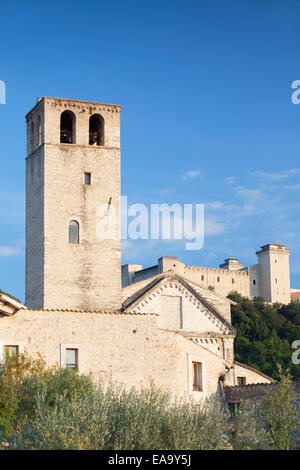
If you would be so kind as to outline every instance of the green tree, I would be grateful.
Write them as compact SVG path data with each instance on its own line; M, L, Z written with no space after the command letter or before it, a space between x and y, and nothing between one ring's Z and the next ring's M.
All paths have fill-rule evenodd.
M278 362L285 369L289 368L294 379L300 379L300 364L296 365L291 363L292 352L291 345L293 341L300 338L300 321L300 304L292 303L288 305L275 304L271 305L265 303L262 298L258 297L253 300L243 297L236 292L232 292L227 296L237 304L232 307L232 324L237 329L237 334L235 344L235 356L238 361L248 364L253 367L278 380Z
M279 364L279 374L280 382L272 387L272 389L268 390L262 402L258 411L258 415L266 431L271 444L277 449L284 450L288 450L291 448L293 441L293 432L297 426L297 411L292 402L292 400L295 395L292 385L291 375L288 370L285 374Z
M272 447L268 439L267 433L264 429L258 422L255 416L255 412L254 407L249 405L249 403L245 401L240 406L236 406L234 413L228 423L228 432L230 441L234 450L254 450L271 449Z
M13 432L12 421L16 411L17 407L17 402L18 404L17 398L12 388L9 383L4 376L0 376L0 434L7 436Z

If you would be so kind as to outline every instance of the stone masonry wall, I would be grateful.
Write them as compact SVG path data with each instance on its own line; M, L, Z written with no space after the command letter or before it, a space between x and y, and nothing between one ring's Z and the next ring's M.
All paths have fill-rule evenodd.
M229 364L218 356L178 334L158 329L156 315L113 313L95 313L63 311L42 311L22 310L14 315L0 318L0 345L19 345L20 351L24 351L33 356L41 355L48 365L63 364L64 351L67 347L79 348L79 369L81 373L92 373L95 379L109 380L110 376L115 380L128 386L148 387L152 381L159 387L169 390L173 396L193 395L195 399L203 399L217 392L219 376L225 374ZM192 360L203 364L203 392L192 392Z
M131 270L131 265L127 265L123 267L123 287L127 285L130 282L139 282L143 280L148 279L156 275L170 270L207 289L210 286L214 288L215 292L225 297L227 296L229 292L236 291L242 295L248 297L250 296L249 276L247 270L237 271L232 271L225 269L186 265L174 257L163 257L158 260L158 265L143 269L138 268L133 277L132 270L129 278L128 271Z

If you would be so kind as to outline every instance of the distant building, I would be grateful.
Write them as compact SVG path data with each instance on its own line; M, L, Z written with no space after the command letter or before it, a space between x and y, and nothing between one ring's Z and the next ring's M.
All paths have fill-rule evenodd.
M251 299L259 296L264 298L265 302L287 304L299 297L300 297L300 291L296 290L290 289L290 281L289 258L290 250L287 250L284 245L271 243L261 247L256 253L258 258L258 264L244 268L237 258L228 258L217 268L185 265L176 257L160 257L157 265L143 269L142 265L130 264L122 266L122 285L127 286L131 284L171 270L181 275L205 288L211 288L217 293L226 296L232 291L236 291L242 295Z

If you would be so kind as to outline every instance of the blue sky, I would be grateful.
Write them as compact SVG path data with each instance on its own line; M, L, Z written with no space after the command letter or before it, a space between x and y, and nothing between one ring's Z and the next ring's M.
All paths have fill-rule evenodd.
M25 114L35 104L37 96L52 96L122 104L122 194L127 195L130 203L205 203L206 234L204 248L198 251L185 251L182 241L124 241L123 261L152 266L161 255L179 256L187 264L217 266L228 256L235 256L247 265L256 263L255 252L260 245L269 242L286 244L291 250L291 287L300 287L300 148L300 106L291 103L292 81L299 79L300 5L298 1L262 0L236 1L167 0L135 1L131 0L42 2L0 0L0 30L1 50L0 79L7 83L7 105L0 105L0 225L0 287L24 299Z

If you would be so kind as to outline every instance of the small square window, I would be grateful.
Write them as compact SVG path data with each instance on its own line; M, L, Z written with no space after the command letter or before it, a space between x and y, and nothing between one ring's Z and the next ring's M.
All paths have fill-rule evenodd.
M245 386L246 384L246 377L237 377L237 385L240 386Z
M74 369L78 369L78 349L73 349L69 348L67 349L66 350L66 367Z
M91 185L91 173L84 173L84 184L89 185Z

